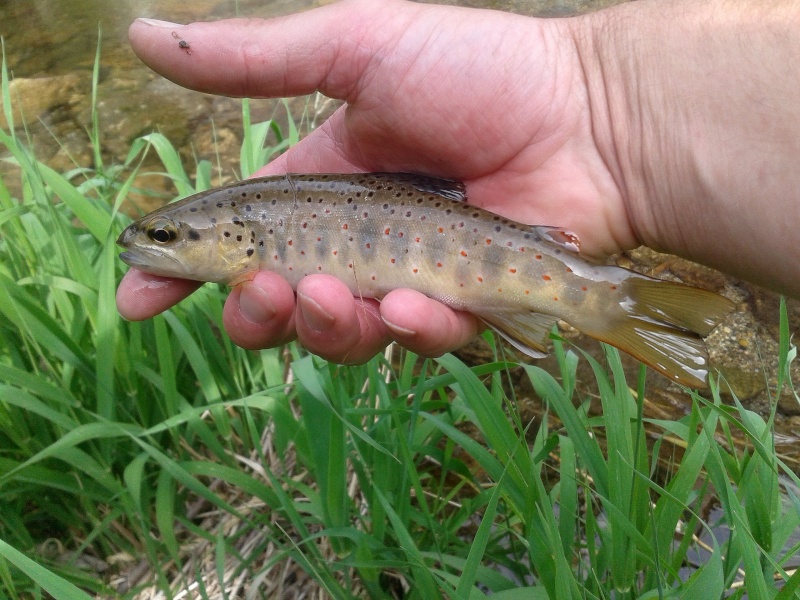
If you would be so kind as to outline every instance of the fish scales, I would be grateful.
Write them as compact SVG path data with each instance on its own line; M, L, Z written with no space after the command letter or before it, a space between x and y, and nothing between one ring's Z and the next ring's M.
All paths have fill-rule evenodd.
M356 296L381 298L395 288L413 288L456 309L472 311L519 349L534 357L544 354L546 337L556 320L563 319L584 332L627 351L675 381L702 387L707 374L705 347L702 339L733 307L729 301L708 291L646 277L618 267L595 264L579 256L577 237L559 228L523 225L468 204L462 183L418 175L391 173L358 174L293 174L249 180L201 193L158 209L129 226L117 242L127 250L120 256L131 266L159 275L235 284L252 277L260 268L281 274L295 288L302 277L321 272L340 278Z

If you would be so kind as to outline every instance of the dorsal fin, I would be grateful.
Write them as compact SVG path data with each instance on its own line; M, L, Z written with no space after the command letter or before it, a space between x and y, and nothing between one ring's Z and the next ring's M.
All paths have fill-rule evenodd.
M452 180L410 173L381 173L375 175L385 175L400 181L423 193L434 194L443 198L458 201L466 201L467 198L465 185L459 181Z

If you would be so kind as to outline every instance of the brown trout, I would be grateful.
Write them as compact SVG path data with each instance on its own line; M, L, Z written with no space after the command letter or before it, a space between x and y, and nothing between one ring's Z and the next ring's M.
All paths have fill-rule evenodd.
M707 354L703 338L734 308L729 300L705 290L650 278L619 267L596 264L579 256L577 237L559 228L523 225L468 204L463 184L425 176L395 173L286 175L251 179L188 197L144 216L122 232L117 243L126 250L120 256L125 263L151 274L234 285L249 278L260 268L283 275L294 288L305 275L320 273L332 274L346 283L355 296L381 298L395 288L412 288L456 309L472 312L518 349L533 357L544 356L546 339L555 322L561 319L587 334L627 352L676 382L697 387L706 386Z

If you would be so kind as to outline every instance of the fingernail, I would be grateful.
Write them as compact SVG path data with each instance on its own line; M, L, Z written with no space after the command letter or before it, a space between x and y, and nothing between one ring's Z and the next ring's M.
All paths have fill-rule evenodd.
M409 329L395 324L382 317L384 323L390 331L400 337L407 338L415 336L417 333L415 330Z
M160 20L148 18L137 18L136 20L144 24L151 26L165 28L172 28L181 27L183 25L167 21Z
M331 329L335 322L335 317L323 309L321 305L306 295L298 293L298 306L304 321L309 327L318 332L323 333Z
M239 299L240 312L245 319L255 324L262 324L275 317L277 311L268 293L261 288L251 283L245 282L242 286Z

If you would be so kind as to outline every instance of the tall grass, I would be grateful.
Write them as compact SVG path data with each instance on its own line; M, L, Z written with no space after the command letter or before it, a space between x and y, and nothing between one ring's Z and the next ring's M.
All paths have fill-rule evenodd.
M124 270L113 241L129 219L119 212L146 152L156 150L180 197L211 185L211 163L200 163L190 176L167 138L154 133L134 143L125 165L105 166L97 150L95 169L59 174L37 160L14 132L0 132L0 142L17 168L18 198L0 180L0 598L82 598L92 594L133 596L138 590L112 589L113 578L84 570L85 558L144 557L153 571L152 583L168 598L189 589L193 597L276 597L276 566L290 561L331 598L630 598L798 598L800 574L785 567L799 547L786 544L800 523L799 480L775 454L771 423L737 403L726 407L714 386L709 400L687 390L691 413L678 421L649 421L661 434L654 448L646 443L641 405L647 393L642 376L630 389L615 349L607 348L603 364L554 338L558 374L528 364L523 368L547 410L541 422L524 423L505 389L509 365L500 353L492 363L470 368L451 355L425 361L406 351L353 368L328 364L295 346L253 353L241 350L220 333L224 290L210 284L167 313L143 323L124 322L115 311L114 288ZM265 159L298 139L294 121L286 138L274 123L250 125L247 103L241 172L249 174ZM575 392L578 361L591 363L603 416L589 416L588 399ZM795 357L784 309L781 313L781 374L788 385L788 365ZM658 469L657 448L667 440L679 440L685 451L663 473ZM208 572L190 549L201 542L213 550ZM714 498L721 506L720 522L708 522L703 508ZM10 118L6 69L2 72L2 92L5 114ZM732 443L734 428L744 433L750 445L737 449ZM55 539L65 551L48 554L43 543ZM561 425L551 429L550 412ZM227 593L209 591L213 582Z

